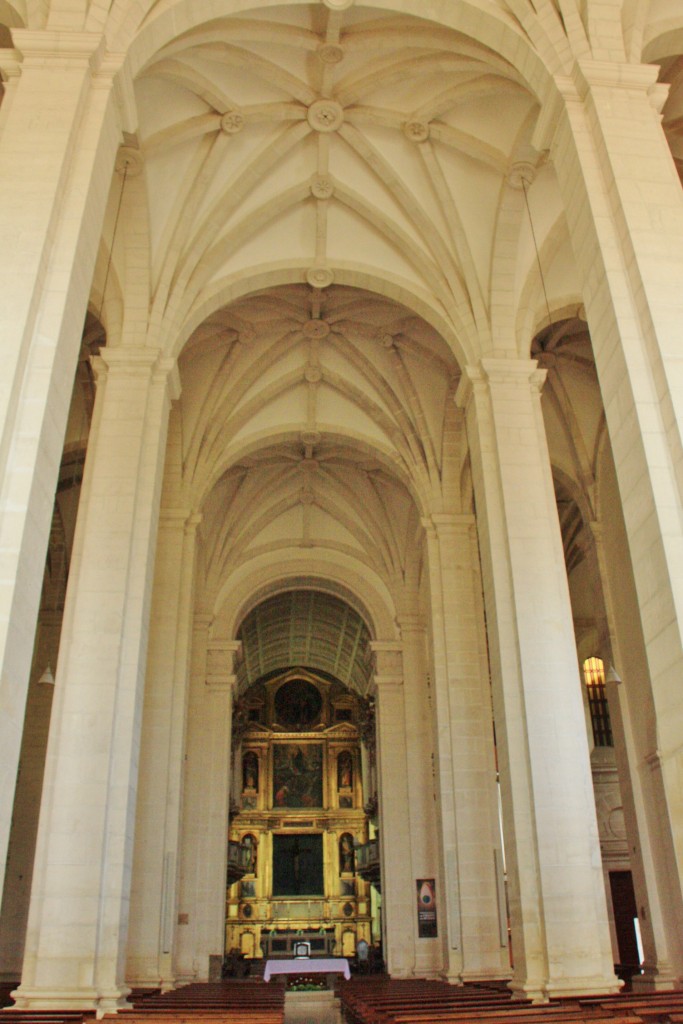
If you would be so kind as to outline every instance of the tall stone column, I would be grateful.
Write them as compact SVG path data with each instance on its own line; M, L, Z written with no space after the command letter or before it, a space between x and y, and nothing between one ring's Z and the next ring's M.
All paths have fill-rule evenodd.
M480 648L479 607L475 590L478 580L472 560L473 548L470 534L476 529L472 515L436 514L424 522L427 535L434 652L433 710L437 750L436 774L440 808L442 857L448 911L444 925L444 972L450 980L464 981L500 977L510 972L506 930L500 924L496 849L500 850L491 701L488 674L484 674Z
M114 1009L125 1003L124 965L131 872L143 686L158 514L170 401L178 395L175 365L152 351L105 350L96 361L97 395L69 579L57 672L31 900L23 978L16 999L21 1008L63 1006Z
M377 695L376 719L377 752L380 789L379 817L382 884L382 922L384 953L389 973L395 977L406 977L413 973L415 960L416 912L416 892L410 853L411 813L406 752L406 729L403 684L402 644L390 641L375 641L371 643L375 666L374 683Z
M666 847L666 839L660 834L667 815L658 813L662 797L661 789L654 789L651 769L641 752L651 749L646 737L651 731L651 724L642 725L646 707L638 699L637 686L624 684L612 666L617 665L627 681L647 680L647 668L641 629L635 627L639 616L629 568L620 564L621 581L626 573L629 585L613 587L610 582L609 562L613 559L617 562L626 547L622 524L613 515L607 523L591 523L594 544L590 548L604 599L607 620L601 655L607 670L605 687L607 696L628 841L628 849L637 907L644 960L641 973L632 979L632 989L644 991L674 988L676 983L669 954L667 919L669 915L666 897L666 878L659 875L667 864L661 853Z
M683 256L683 192L658 116L667 88L655 84L658 68L581 60L572 78L558 81L562 102L555 112L552 154L567 213L567 221L581 280L626 527L646 651L656 725L653 747L641 755L651 774L650 784L662 829L657 851L660 878L668 878L662 896L668 944L676 974L683 974L683 940L679 923L683 918L683 688L683 533L680 528L683 506L683 369L680 358L680 326L683 321L683 291L679 283ZM648 683L623 677L628 692Z
M413 885L416 878L435 878L437 887L437 898L443 910L438 926L442 936L446 929L444 884L440 869L437 816L434 795L434 747L432 732L431 697L426 652L426 626L423 618L416 615L401 614L398 619L403 647L404 697L405 717L409 726L406 730L406 754L408 766L408 795L410 810L410 836ZM416 939L415 972L419 977L437 976L443 969L442 943L439 938L421 938Z
M177 914L181 801L189 683L196 534L201 517L182 509L161 509L142 733L127 965L127 979L135 986L158 986L164 989L173 988L175 981L173 957Z
M3 553L0 587L0 877L4 878L6 855L35 628L58 471L86 307L119 134L112 94L114 70L103 64L103 37L97 34L18 30L12 32L21 61L11 58L12 87L3 108L0 148L0 234L5 252L13 254L0 265L0 350L3 370L0 379L0 477L3 481L3 501L0 510L0 549Z
M538 999L584 992L609 993L619 989L613 970L584 715L564 559L540 403L540 389L544 376L533 361L487 359L465 371L457 396L466 413L482 551L483 577L490 645L494 706L503 802L514 965L512 990Z
M208 980L209 956L223 955L225 943L225 919L230 783L230 760L233 699L236 678L233 664L241 648L241 642L211 636L210 625L202 616L196 624L194 661L187 734L187 753L183 816L182 877L179 906L178 961L174 971L181 980Z

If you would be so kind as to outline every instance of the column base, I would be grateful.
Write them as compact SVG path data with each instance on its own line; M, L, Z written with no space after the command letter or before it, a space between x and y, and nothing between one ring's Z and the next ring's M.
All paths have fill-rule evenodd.
M653 965L646 962L642 964L642 973L633 975L631 982L632 991L645 993L657 991L669 991L678 988L678 980L673 973L671 966L668 962L664 961L657 965Z
M462 987L464 983L463 978L460 972L454 969L455 970L443 970L439 972L438 979L454 986Z
M414 977L412 970L402 967L394 967L389 969L389 976L392 978L403 979L410 978Z
M620 993L624 982L613 974L609 976L604 976L552 979L547 982L546 989L547 995L551 998L557 998L579 996L591 996L612 995Z
M479 982L502 981L510 981L512 977L512 970L505 971L498 969L463 970L461 976L463 982Z
M517 981L513 979L508 983L508 987L512 994L512 999L522 1001L530 1001L535 1004L549 1002L549 997L543 984L536 984L528 982Z
M552 998L560 998L590 996L605 996L617 994L622 990L623 982L615 976L605 978L601 976L587 977L552 979L537 983L512 980L508 985L514 999L523 1000L530 1000L534 1003L546 1003Z
M132 1009L132 1004L126 1000L131 991L128 987L108 992L100 992L94 988L60 989L33 989L21 986L10 994L16 1003L13 1009L44 1010L95 1010L98 1019L108 1013L113 1013L123 1009Z

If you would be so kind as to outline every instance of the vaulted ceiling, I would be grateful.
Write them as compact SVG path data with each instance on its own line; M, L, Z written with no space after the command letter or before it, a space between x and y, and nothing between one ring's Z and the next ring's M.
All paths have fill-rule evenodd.
M145 68L136 84L149 220L153 317L161 333L173 330L224 288L235 287L247 268L257 266L274 275L279 267L296 267L312 287L379 279L423 296L442 319L454 349L473 351L490 336L493 296L491 289L492 270L500 244L499 210L509 165L520 144L527 142L537 107L512 64L465 37L416 19L374 13L361 7L336 11L317 5L250 11L249 16L218 19L173 40Z
M183 504L202 509L206 590L216 593L231 574L262 555L273 559L287 549L332 551L374 573L388 585L418 581L420 516L459 505L462 464L458 460L458 414L453 398L460 371L443 340L423 320L401 306L358 289L333 287L323 290L295 284L241 300L207 320L192 337L181 359L182 394L174 415L173 435L177 437L177 483Z
M367 626L357 611L335 596L312 589L288 591L267 599L250 612L240 627L238 638L243 642L238 674L238 685L241 690L271 673L297 667L317 670L329 675L362 694L366 691L370 670L368 644L370 634Z

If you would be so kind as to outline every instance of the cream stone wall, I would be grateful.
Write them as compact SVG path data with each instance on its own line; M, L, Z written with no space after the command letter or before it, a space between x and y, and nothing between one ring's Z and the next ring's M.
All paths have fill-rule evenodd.
M240 670L239 629L246 615L269 595L297 590L336 594L361 616L370 634L374 668L363 677L377 701L377 784L382 855L384 948L391 973L463 979L510 976L495 782L500 777L515 992L534 996L616 989L578 655L599 654L612 669L608 689L624 825L645 950L644 989L683 979L683 802L681 736L681 390L679 378L683 204L680 180L683 20L675 5L541 0L532 8L505 0L253 0L0 1L2 100L0 111L0 227L7 258L0 269L0 468L0 862L5 883L0 924L0 973L19 982L20 938L27 919L20 1006L123 1007L130 983L171 986L208 975L209 957L222 954L232 706ZM70 566L38 827L44 712L33 714L49 616L39 603L72 390L88 308L107 338L97 361L97 394ZM439 902L439 938L418 938L414 880L435 877ZM597 808L617 807L613 774ZM308 655L314 660L322 625L311 622ZM69 538L77 509L62 502Z

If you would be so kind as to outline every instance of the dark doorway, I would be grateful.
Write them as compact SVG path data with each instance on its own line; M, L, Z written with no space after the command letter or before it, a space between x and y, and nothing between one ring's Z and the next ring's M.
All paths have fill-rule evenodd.
M609 871L609 877L616 934L618 947L619 965L626 969L626 973L634 974L639 969L639 955L634 921L637 916L637 909L631 871Z

